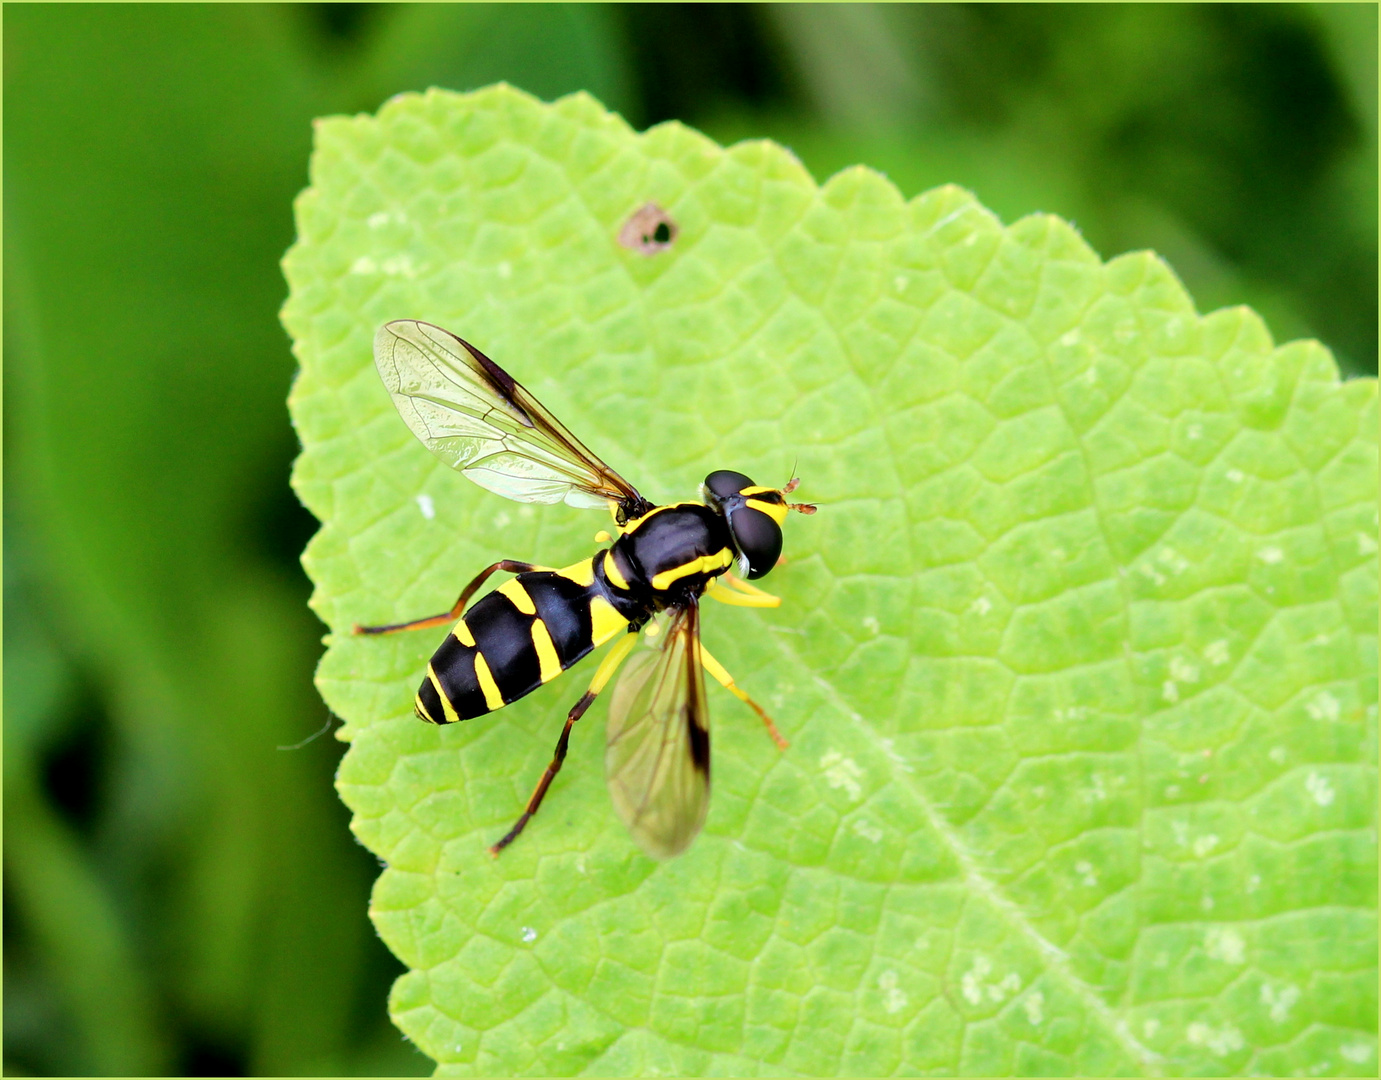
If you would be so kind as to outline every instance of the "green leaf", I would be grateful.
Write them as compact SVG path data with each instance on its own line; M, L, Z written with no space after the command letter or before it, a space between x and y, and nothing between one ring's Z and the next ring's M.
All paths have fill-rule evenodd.
M1005 227L961 189L940 187L908 202L878 173L852 167L819 188L790 153L766 141L721 148L674 122L639 135L585 94L546 105L501 85L468 95L402 96L371 116L321 121L309 189L301 196L285 318L303 367L291 403L303 446L294 483L324 525L304 556L331 634L317 681L352 743L337 780L360 839L387 863L372 896L375 926L411 970L394 986L394 1019L446 1072L513 1073L1373 1073L1375 1068L1376 383L1340 382L1328 351L1309 341L1275 348L1259 318L1243 308L1199 316L1167 266L1146 252L1102 263L1066 222L1038 215ZM780 723L792 746L778 753L748 709L713 686L714 792L706 830L686 855L663 865L642 857L618 823L602 786L601 704L575 730L568 760L533 826L497 861L484 852L518 814L589 674L572 673L495 716L437 730L410 717L412 697L438 633L354 639L347 628L441 611L479 568L503 556L562 566L590 552L602 515L502 501L440 465L404 428L370 362L376 325L408 316L452 327L500 362L651 499L689 498L712 467L781 483L794 461L819 515L787 525L788 562L767 582L785 601L771 612L708 606L706 644ZM680 228L671 250L648 257L615 242L623 221L653 199Z

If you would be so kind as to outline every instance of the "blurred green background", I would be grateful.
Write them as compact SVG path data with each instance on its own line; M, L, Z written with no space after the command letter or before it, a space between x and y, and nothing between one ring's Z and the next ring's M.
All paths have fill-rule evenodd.
M789 144L820 179L857 160L882 168L908 196L945 181L966 185L1007 221L1040 209L1072 218L1102 256L1151 246L1169 258L1202 309L1247 302L1264 314L1278 340L1315 335L1334 349L1346 374L1377 370L1377 11L1376 6L880 6L18 5L5 8L4 1063L7 1074L426 1073L431 1067L386 1021L385 993L400 968L376 939L364 913L376 862L352 840L330 781L342 747L328 736L291 750L328 720L310 681L321 638L297 556L315 526L286 485L296 445L283 402L295 367L276 315L286 291L276 263L293 238L291 199L305 184L314 115L375 109L388 95L438 85L461 90L504 79L545 98L585 88L640 127L676 117L723 141L766 135Z

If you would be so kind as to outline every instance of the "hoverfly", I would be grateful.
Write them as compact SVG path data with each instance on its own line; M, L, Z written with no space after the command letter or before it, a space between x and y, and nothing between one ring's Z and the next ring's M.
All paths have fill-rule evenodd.
M586 692L570 711L549 764L514 826L488 850L495 856L518 836L538 809L565 757L571 730L626 659L627 665L612 693L605 759L607 784L617 811L640 847L653 858L669 859L687 848L701 828L708 808L710 761L704 671L756 711L780 749L787 745L767 713L743 692L700 642L698 603L703 594L740 607L775 607L781 601L729 572L736 564L744 579L761 578L778 563L787 512L815 513L814 505L788 503L796 478L780 489L758 486L741 473L721 469L706 476L702 501L656 506L581 443L517 381L477 349L445 329L423 322L403 319L381 326L374 341L375 364L404 422L434 455L484 488L517 501L609 509L619 535L601 531L595 539L610 546L559 570L505 558L480 571L446 613L397 624L353 628L357 634L379 634L455 623L431 660L415 699L415 713L424 721L441 725L482 716L515 701L556 677L598 646L623 635L599 665ZM466 609L475 592L496 570L517 575ZM628 658L644 626L650 639L660 631L660 647ZM651 619L666 611L665 629Z

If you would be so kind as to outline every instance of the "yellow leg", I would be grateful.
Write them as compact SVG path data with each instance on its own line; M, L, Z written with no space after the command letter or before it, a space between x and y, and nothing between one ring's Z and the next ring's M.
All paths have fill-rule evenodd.
M789 745L779 732L774 722L764 710L736 685L733 679L723 667L701 644L700 649L702 663L706 671L725 688L754 710L767 727L768 733L780 749L786 749Z
M540 779L525 809L508 833L488 849L491 855L496 856L518 836L538 809L551 783L561 767L567 752L571 728L583 715L636 644L638 636L635 631L626 634L606 655L599 666L586 692L569 713L555 750L553 758Z
M629 632L608 652L597 669L588 689L587 693L592 696L599 694L637 643L637 632Z
M739 591L749 595L768 598L779 604L780 598L770 594L729 572L724 575L723 580L726 584Z
M761 608L776 608L782 603L780 597L769 594L730 575L724 575L729 579L728 585L722 584L720 578L712 579L704 595L728 605Z

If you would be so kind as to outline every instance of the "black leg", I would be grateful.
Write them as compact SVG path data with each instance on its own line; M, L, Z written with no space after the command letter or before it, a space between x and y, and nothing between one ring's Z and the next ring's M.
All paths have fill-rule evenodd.
M567 752L571 728L583 715L636 644L638 632L630 631L606 655L597 670L588 690L570 711L556 746L553 758L540 779L524 811L507 834L489 848L490 855L496 856L518 836L537 811L551 783L561 767Z

